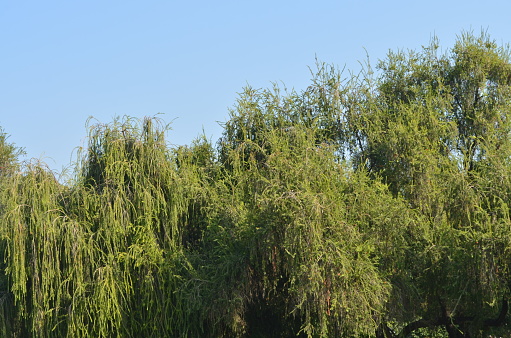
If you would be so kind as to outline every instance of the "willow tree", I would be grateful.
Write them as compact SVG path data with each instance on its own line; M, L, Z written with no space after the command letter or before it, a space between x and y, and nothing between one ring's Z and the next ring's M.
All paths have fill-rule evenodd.
M229 266L231 275L223 284L234 284L225 296L225 316L232 314L232 327L251 335L293 335L301 333L310 336L373 335L381 321L391 288L386 274L378 266L383 263L389 270L394 263L387 259L393 255L399 257L408 232L419 226L401 198L392 196L384 183L368 177L365 171L352 169L341 155L347 152L342 136L345 121L339 108L349 91L349 84L340 82L340 74L330 67L320 67L310 87L303 92L281 93L278 88L259 91L249 88L242 94L231 115L219 144L221 178L217 184L220 205L215 205L205 238L214 238L223 250L217 262L221 266Z
M509 210L511 194L511 105L511 67L508 50L497 45L486 35L463 34L449 52L440 55L436 40L420 51L390 52L377 68L346 77L335 68L319 63L310 85L302 92L281 90L278 86L265 90L245 89L234 106L216 148L202 136L188 146L170 148L164 139L168 128L158 119L127 119L91 126L88 146L81 154L72 180L62 185L43 164L35 162L18 167L16 150L0 133L0 247L3 260L0 269L0 334L7 336L70 336L74 337L149 336L375 336L379 337L436 336L461 337L509 333L511 221Z
M485 33L478 37L464 33L448 53L439 56L436 40L419 52L392 52L379 64L380 76L372 82L372 90L364 89L362 97L354 106L356 111L351 128L361 142L357 157L359 165L366 167L369 172L383 178L395 195L403 196L428 226L421 240L413 245L415 264L406 266L394 275L395 304L387 319L407 323L402 332L402 336L421 327L443 326L451 337L475 334L506 323L509 293L509 253L510 227L509 209L510 131L511 65L507 48L498 46Z
M177 174L175 163L164 139L165 128L154 119L146 119L143 123L129 119L92 127L87 150L77 168L75 180L67 186L59 184L50 171L36 163L25 167L24 171L15 175L2 187L2 244L6 249L5 257L8 293L13 299L11 315L3 329L11 335L30 336L118 336L185 335L195 323L188 319L189 304L180 298L179 288L184 280L193 272L183 252L183 220L188 209L186 188L194 183Z
M19 156L23 154L23 149L19 148L13 144L8 142L8 135L0 129L0 220L3 216L7 209L6 201L5 197L12 179L16 174L20 167ZM0 247L0 305L0 334L7 337L11 332L13 328L13 324L16 319L16 314L12 312L13 302L13 297L9 287L9 281L6 275L6 267L5 262L6 258L6 242L1 234Z

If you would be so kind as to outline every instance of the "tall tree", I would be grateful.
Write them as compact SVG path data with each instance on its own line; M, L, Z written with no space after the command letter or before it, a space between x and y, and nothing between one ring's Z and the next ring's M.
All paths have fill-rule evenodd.
M370 172L381 176L395 194L403 196L428 226L421 242L415 243L412 254L419 259L418 264L407 266L395 288L410 284L416 291L413 295L414 310L403 307L403 313L413 313L404 332L423 326L444 325L450 336L475 335L486 328L504 324L509 294L508 251L510 221L508 211L510 201L508 180L510 151L510 60L507 48L497 46L485 33L478 37L464 33L449 53L438 56L436 40L420 52L392 53L378 65L382 75L376 82L374 94L365 98L370 109L361 109L359 118L367 124L361 128L365 143L358 157L360 165L366 165Z

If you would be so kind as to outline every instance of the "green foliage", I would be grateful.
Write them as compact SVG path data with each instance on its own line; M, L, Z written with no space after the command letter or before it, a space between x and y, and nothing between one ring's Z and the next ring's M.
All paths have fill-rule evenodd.
M361 120L372 122L362 132L365 147L357 159L376 175L381 175L395 194L405 197L426 226L420 242L414 242L412 255L420 260L406 266L407 279L399 281L404 293L421 307L402 308L403 318L410 314L408 321L421 317L425 326L446 325L449 336L456 336L460 331L474 334L498 322L488 318L498 318L501 308L506 309L509 292L508 259L509 228L507 171L509 167L509 56L506 49L500 48L484 34L478 38L465 34L458 41L450 54L438 56L436 40L421 52L390 54L387 60L380 63L381 75L376 84L376 96L365 97L373 109L362 111ZM407 290L412 287L416 290L415 295Z
M18 156L24 154L23 149L17 147L13 144L7 143L8 136L0 127L0 175L2 176L12 174L12 171L17 169L19 164L18 161Z
M62 185L41 162L18 164L19 149L6 142L7 136L0 132L0 335L48 337L256 336L363 337L455 337L509 335L508 306L511 282L511 179L511 120L511 66L508 49L497 45L484 33L478 37L463 33L452 49L441 55L436 39L420 51L390 52L374 71L368 66L359 74L346 76L334 67L318 63L309 87L301 92L281 90L277 85L265 90L245 89L232 109L217 147L201 136L189 146L170 148L164 138L170 127L158 119L117 119L108 124L89 127L89 145L80 155L71 180Z

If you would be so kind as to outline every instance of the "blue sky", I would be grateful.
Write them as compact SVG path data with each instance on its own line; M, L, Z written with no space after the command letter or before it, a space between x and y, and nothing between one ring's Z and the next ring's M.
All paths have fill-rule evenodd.
M56 1L0 0L0 125L10 136L10 141L26 150L28 158L42 159L58 173L71 162L74 148L86 145L86 121L90 115L102 123L108 123L116 116L144 117L162 113L161 118L173 123L168 138L171 144L188 144L203 131L215 143L223 131L217 122L225 122L239 92L248 84L257 88L271 87L271 82L285 83L286 88L305 89L311 77L308 67L313 67L316 55L319 60L356 71L360 70L359 61L366 60L366 50L373 64L385 56L389 49L418 49L436 35L444 51L452 46L457 36L464 31L480 32L483 28L500 44L511 43L511 3L504 1L313 1L155 1L79 0Z

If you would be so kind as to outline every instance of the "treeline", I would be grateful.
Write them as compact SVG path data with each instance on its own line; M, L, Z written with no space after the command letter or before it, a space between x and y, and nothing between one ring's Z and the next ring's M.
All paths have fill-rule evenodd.
M19 149L0 136L0 336L10 337L230 337L237 336L264 337L315 336L342 337L470 337L511 334L509 307L511 280L511 67L509 49L498 45L486 35L463 34L449 51L441 54L436 39L418 51L390 52L374 71L367 65L360 74L346 74L320 62L308 88L302 91L285 91L276 86L267 90L244 89L231 111L222 136L216 145L201 137L188 146L169 147L164 139L169 127L156 117L139 120L126 118L90 127L89 144L80 156L70 181L62 185L42 163L19 164Z

